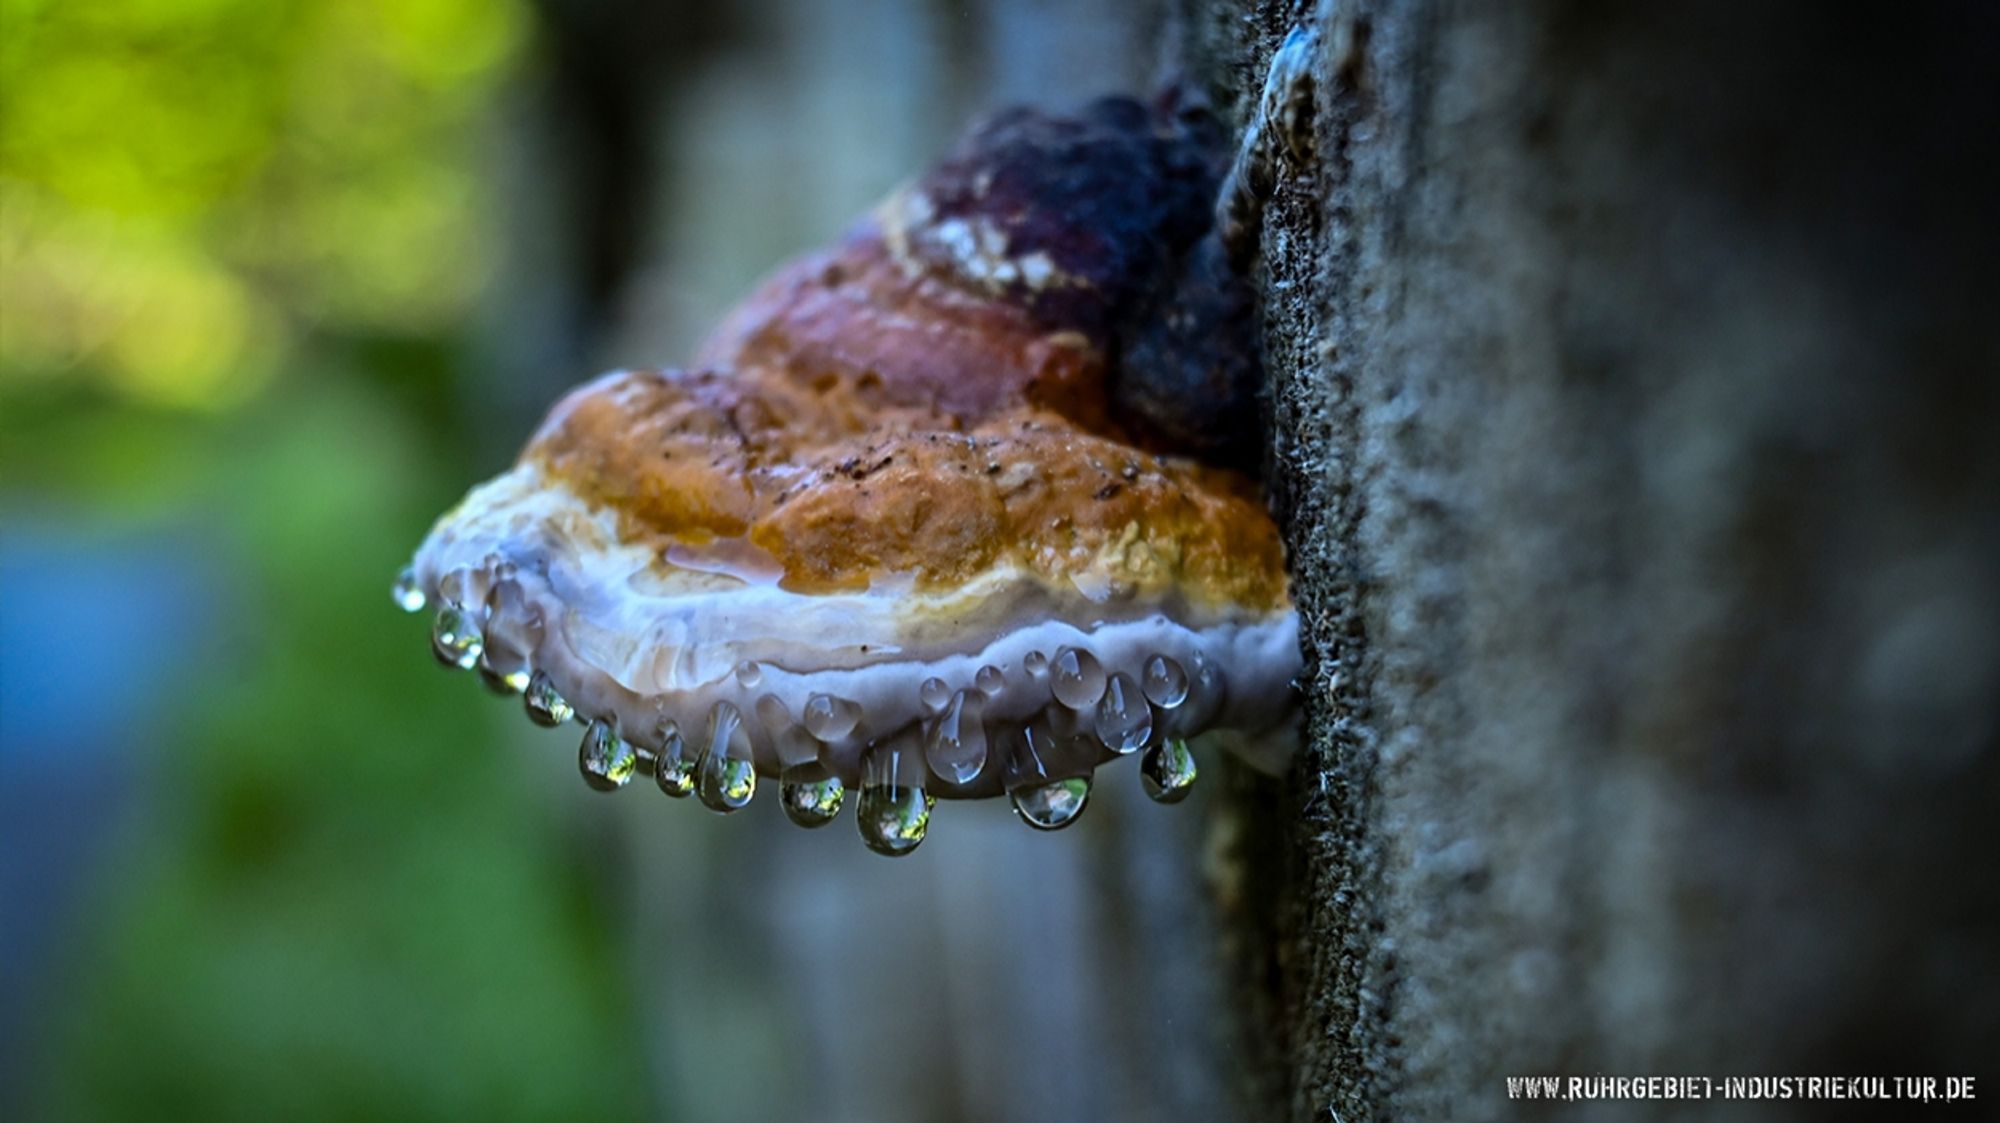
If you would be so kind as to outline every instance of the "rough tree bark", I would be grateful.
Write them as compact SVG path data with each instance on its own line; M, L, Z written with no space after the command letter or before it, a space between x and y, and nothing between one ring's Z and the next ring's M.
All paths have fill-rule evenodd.
M1281 183L1264 235L1266 320L1283 499L1308 647L1308 750L1290 782L1238 785L1235 863L1224 880L1260 1117L1467 1119L1513 1116L1505 1074L1981 1074L2000 1035L1996 905L1981 869L1994 847L2000 550L1993 234L1996 18L1974 5L1852 17L1802 3L1672 5L1626 13L1572 0L1485 6L1418 0L1358 0L1310 8L1191 3L1187 16L1223 87L1253 91L1274 46L1296 22L1320 23L1315 165ZM1682 1114L1683 1104L1534 1105L1533 1118ZM1759 1105L1763 1116L1825 1109L1795 1102Z

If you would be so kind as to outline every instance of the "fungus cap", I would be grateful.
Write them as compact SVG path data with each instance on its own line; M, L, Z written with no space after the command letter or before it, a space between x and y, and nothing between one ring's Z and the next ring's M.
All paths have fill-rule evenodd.
M843 788L880 789L863 811L863 836L888 853L927 820L931 799L1010 795L1032 825L1058 827L1072 818L1099 763L1143 750L1155 798L1177 798L1193 775L1183 740L1208 733L1270 769L1289 759L1299 647L1280 540L1253 479L1225 463L1175 451L1185 424L1156 425L1160 368L1172 364L1153 327L1164 317L1217 316L1189 361L1197 386L1241 387L1243 372L1217 372L1217 354L1256 373L1239 280L1203 268L1214 163L1198 133L1176 114L1106 101L1075 120L1017 112L989 125L930 176L901 191L833 248L786 266L728 318L688 370L612 372L557 404L511 470L474 490L434 527L397 592L405 606L440 605L433 645L444 662L478 668L497 689L526 689L531 716L588 720L583 770L600 787L650 767L662 787L727 810L746 802L759 774L786 780L786 811L809 826L833 817ZM1192 395L1191 416L1238 417L1242 403ZM1167 356L1136 370L1132 356Z

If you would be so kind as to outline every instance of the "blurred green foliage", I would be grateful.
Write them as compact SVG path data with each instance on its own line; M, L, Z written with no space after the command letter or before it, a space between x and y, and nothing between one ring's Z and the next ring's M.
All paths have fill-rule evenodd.
M53 1119L622 1119L646 1113L648 1086L614 924L602 913L585 844L509 761L522 729L516 708L483 703L470 679L431 668L422 623L392 611L386 585L428 523L469 479L446 411L413 411L410 402L446 400L486 268L476 242L492 200L481 191L497 99L529 51L533 26L520 5L469 0L0 0L0 508L51 510L88 525L165 521L202 527L230 601L221 661L175 684L172 709L131 735L142 810L101 874L81 929L42 1000L39 1106Z
M0 373L7 383L82 378L143 402L188 408L236 405L267 382L308 330L434 332L462 315L485 273L476 228L481 113L518 54L527 24L519 7L487 0L108 0L0 0L0 305L7 309Z

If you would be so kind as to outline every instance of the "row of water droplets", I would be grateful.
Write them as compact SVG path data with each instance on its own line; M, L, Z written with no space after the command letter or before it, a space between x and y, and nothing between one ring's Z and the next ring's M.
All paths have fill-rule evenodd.
M1198 773L1186 739L1206 728L1227 697L1223 674L1197 651L1190 670L1164 654L1148 657L1138 678L1105 669L1088 650L1063 646L1053 657L1030 651L1021 672L1048 685L1052 703L1024 725L988 726L981 711L1008 686L1002 669L982 666L967 688L955 689L939 677L921 684L919 701L929 716L919 726L867 744L856 817L865 844L881 854L907 854L924 839L935 798L927 789L924 770L951 784L971 783L987 768L994 740L1005 741L1002 779L1017 815L1033 828L1055 831L1077 820L1089 798L1098 746L1122 756L1144 750L1140 770L1144 791L1159 803L1177 803L1189 793ZM494 692L520 694L530 720L551 728L575 719L588 727L578 750L583 779L597 791L618 791L638 772L650 772L663 792L678 799L691 793L721 814L739 810L753 799L758 779L744 714L730 701L712 704L698 747L691 751L678 722L664 718L656 731L657 751L636 746L620 734L616 719L580 715L529 661L543 626L525 602L510 565L494 560L484 569L460 568L442 578L432 632L433 654L448 668L475 669ZM757 717L771 734L781 762L781 804L789 819L804 827L821 827L836 817L845 799L845 784L818 760L821 747L855 737L863 715L858 703L825 694L809 696L795 724L777 696L766 694L756 703ZM422 612L428 600L413 571L405 569L392 587L393 600L406 612ZM758 664L746 661L735 670L739 684L753 691L763 676Z

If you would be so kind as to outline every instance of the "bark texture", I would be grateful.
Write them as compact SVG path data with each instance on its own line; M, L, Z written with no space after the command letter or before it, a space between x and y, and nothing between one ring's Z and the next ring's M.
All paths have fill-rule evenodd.
M1264 59L1296 22L1320 23L1315 165L1282 181L1264 232L1266 320L1284 508L1309 648L1308 752L1288 784L1240 786L1234 867L1225 881L1261 1116L1342 1120L1679 1115L1688 1105L1511 1103L1506 1074L1983 1074L2000 1031L1996 907L1985 868L1996 848L2000 446L1993 234L1996 19L1973 5L1854 18L1802 3L1666 5L1629 12L1568 0L1490 6L1405 0L1358 2L1189 12L1221 85L1254 93ZM1828 1104L1758 1104L1760 1117L1820 1114Z

